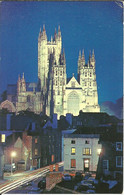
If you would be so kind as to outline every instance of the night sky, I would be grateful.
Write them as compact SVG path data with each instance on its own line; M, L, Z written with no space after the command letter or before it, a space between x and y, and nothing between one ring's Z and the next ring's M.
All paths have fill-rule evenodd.
M123 80L123 42L122 38L123 32L123 28L122 9L114 2L92 2L4 2L0 3L0 41L0 94L7 88L7 84L16 84L19 74L25 73L26 82L37 82L38 62L38 35L41 27L42 29L44 23L48 39L50 40L52 34L53 36L56 27L58 31L58 25L60 25L62 36L62 42L65 52L66 60L67 76L71 77L73 72L77 77L77 65L79 50L84 49L86 62L88 60L90 51L94 49L96 60L96 72L98 91L99 99L99 103L106 101L112 101L114 102L123 95L123 90L122 86Z

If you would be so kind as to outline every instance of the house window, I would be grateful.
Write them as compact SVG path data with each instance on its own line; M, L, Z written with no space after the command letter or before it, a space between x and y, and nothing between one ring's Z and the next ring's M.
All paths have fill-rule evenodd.
M36 137L35 140L35 144L38 143L38 139Z
M122 167L122 156L116 156L116 167Z
M85 86L87 86L87 82L85 82Z
M90 73L90 77L92 77L91 71Z
M85 140L85 144L89 144L90 143L89 140Z
M75 155L76 151L76 150L73 146L71 149L71 154L74 155Z
M38 149L35 149L35 155L38 155Z
M90 85L91 87L91 83L90 81Z
M108 170L109 168L109 161L107 160L103 160L103 168L104 170Z
M51 156L51 161L54 162L54 155Z
M75 140L71 140L71 144L75 144Z
M5 141L5 134L1 134L1 142L4 143Z
M122 151L122 142L116 142L116 151Z
M85 72L85 77L87 77L87 72Z
M56 87L58 83L56 79Z
M83 153L83 155L91 155L91 149L89 148L84 148Z
M56 72L56 77L57 75L57 70Z
M76 168L76 159L71 159L71 168Z

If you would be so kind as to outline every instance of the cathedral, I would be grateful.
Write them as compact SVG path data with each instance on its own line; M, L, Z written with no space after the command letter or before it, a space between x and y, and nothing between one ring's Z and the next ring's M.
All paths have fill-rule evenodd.
M16 113L22 110L29 110L34 112L38 114L42 112L50 117L54 113L58 113L58 119L62 115L66 115L66 113L70 113L74 115L74 116L78 115L80 110L83 112L100 112L100 108L98 104L98 97L96 77L95 66L95 58L94 51L92 51L92 56L90 53L88 62L86 64L85 59L84 50L79 52L78 63L78 68L77 81L74 74L71 79L68 79L66 73L66 62L64 50L62 48L62 39L60 27L58 27L58 33L55 28L54 38L51 35L51 40L48 42L45 26L43 26L43 30L40 29L38 40L38 83L27 83L25 79L24 72L21 79L19 75L18 79L17 84L13 85L8 85L7 90L7 100L1 103L1 108L7 108L11 111L16 112Z

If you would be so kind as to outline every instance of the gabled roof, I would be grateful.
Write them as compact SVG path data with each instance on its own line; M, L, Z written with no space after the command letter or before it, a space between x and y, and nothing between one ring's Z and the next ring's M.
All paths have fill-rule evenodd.
M81 88L80 84L78 82L74 76L73 76L68 83L67 82L66 88Z

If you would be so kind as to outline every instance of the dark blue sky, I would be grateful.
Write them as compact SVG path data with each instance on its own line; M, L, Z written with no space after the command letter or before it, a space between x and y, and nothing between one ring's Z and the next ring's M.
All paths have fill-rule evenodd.
M0 93L6 89L7 84L13 84L17 82L18 74L25 73L26 82L37 82L37 69L38 71L37 63L38 59L37 46L39 30L40 30L44 23L49 41L52 34L54 35L55 26L58 30L58 25L60 25L62 34L63 46L65 50L66 59L67 75L69 78L73 73L77 76L77 63L79 52L79 50L84 49L86 62L88 59L90 50L94 49L96 60L96 71L99 99L99 103L109 100L110 101L114 101L119 98L122 97L123 93L122 85L123 81L123 43L122 38L123 33L122 20L122 9L114 2L3 2L0 4L1 8L0 25L1 23L0 46Z

